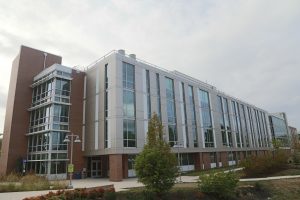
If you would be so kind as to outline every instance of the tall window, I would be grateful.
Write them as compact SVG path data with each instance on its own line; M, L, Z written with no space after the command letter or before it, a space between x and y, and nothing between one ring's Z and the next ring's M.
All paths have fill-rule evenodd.
M126 63L123 62L123 118L123 143L124 147L136 147L136 137L135 118L135 83L134 66L130 64Z
M223 146L228 146L227 136L225 126L225 119L223 107L222 102L222 98L221 96L217 96L218 106L219 120L221 131L222 138L222 142Z
M200 111L201 115L202 123L201 125L204 133L205 145L205 147L214 147L214 139L212 122L211 113L210 103L209 96L208 92L207 92L200 89L198 91L199 101L200 99Z
M234 125L235 127L235 131L236 137L237 147L242 147L241 142L241 134L240 136L241 131L241 127L240 120L239 118L237 105L235 101L232 101L233 118Z
M267 126L267 121L265 113L262 113L263 117L262 115L263 121L263 122L265 130L266 143L267 147L269 147L271 142L269 136Z
M149 70L146 70L146 82L147 98L147 114L149 120L151 117L151 102L150 87L150 77Z
M246 145L248 147L250 147L249 134L249 129L247 124L247 120L245 106L241 104L241 109L242 113L241 116L243 117L241 117L243 120L243 127L245 131Z
M257 146L256 141L254 126L252 111L250 107L247 107L248 113L248 114L250 129L252 143L252 147L256 147Z
M256 124L258 136L258 146L261 147L262 147L262 140L261 135L260 124L259 120L258 111L254 109L254 113L256 121Z
M175 142L177 142L178 138L177 134L176 117L175 103L174 86L174 80L167 77L165 78L166 84L166 94L167 106L167 110L168 124L169 140L170 146L174 146Z
M105 64L105 97L104 101L105 105L105 120L104 133L105 131L104 136L105 137L104 140L105 140L104 147L107 148L108 146L108 120L107 122L108 118L108 64Z
M222 137L222 140L223 146L230 147L232 147L232 136L230 122L230 116L228 110L228 102L226 98L219 96L217 97L218 105L218 111L220 116L219 121L220 119L220 125Z
M185 135L186 147L189 147L189 141L188 130L187 117L186 108L185 91L184 84L185 83L181 82L181 112L183 113L182 117L183 127L184 125L183 130L183 131Z
M159 75L160 74L156 73L156 78L157 94L157 114L161 121L161 102L160 87L160 82Z
M194 97L193 87L192 86L188 86L188 93L190 109L191 117L192 126L191 130L192 130L193 139L194 147L198 147L198 135L197 131L196 116L195 108Z

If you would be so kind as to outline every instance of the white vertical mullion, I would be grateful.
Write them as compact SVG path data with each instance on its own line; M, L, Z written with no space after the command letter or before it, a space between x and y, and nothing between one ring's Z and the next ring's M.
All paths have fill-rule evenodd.
M96 89L95 94L96 92L95 99L95 133L94 131L95 137L95 150L98 150L99 146L99 136L98 132L99 124L99 67L97 67L96 72Z
M145 143L147 140L148 123L148 113L147 100L148 102L147 96L147 92L146 77L147 79L146 74L146 70L145 68L142 72L143 74L142 85L143 83L142 87L143 101L143 105L144 121L144 127Z

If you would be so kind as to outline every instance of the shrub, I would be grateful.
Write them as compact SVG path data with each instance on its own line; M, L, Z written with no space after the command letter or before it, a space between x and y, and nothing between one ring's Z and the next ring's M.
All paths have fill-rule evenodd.
M212 173L207 175L203 175L199 177L198 186L201 192L213 195L219 199L228 199L232 198L235 194L235 190L237 186L238 180L239 182L238 176L233 172L224 173L226 172L221 172L219 173Z
M264 155L247 157L245 160L241 161L240 165L244 168L244 172L246 177L260 177L274 173L279 171L285 168L286 166L287 161L288 157L285 151L281 150L277 150L272 153L274 154L268 154Z

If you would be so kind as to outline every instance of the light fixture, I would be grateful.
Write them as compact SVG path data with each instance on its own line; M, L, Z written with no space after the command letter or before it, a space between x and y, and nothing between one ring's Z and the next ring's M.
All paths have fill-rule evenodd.
M78 137L77 135L74 141L76 143L80 143L82 141L79 139L79 135Z
M66 136L63 142L66 143L70 142L70 138L69 140L68 136Z

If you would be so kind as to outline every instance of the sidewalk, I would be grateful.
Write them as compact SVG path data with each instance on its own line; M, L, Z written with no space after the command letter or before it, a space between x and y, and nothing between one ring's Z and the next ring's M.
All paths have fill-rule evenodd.
M124 181L118 182L112 182L107 179L102 178L96 179L89 178L87 179L73 180L73 184L74 188L87 188L100 186L109 185L113 184L115 188L116 191L120 191L125 190L129 188L139 187L143 186L143 184L137 182L137 178L131 178L122 180ZM38 196L39 195L46 194L50 191L54 191L53 190L50 190L46 191L36 191L20 192L0 193L0 199L3 200L21 200L26 197ZM272 180L281 179L300 178L300 175L296 175L294 176L280 176L276 177L256 178L241 179L239 180L243 182L246 181L255 181ZM198 181L198 176L182 176L181 179L183 183L193 183ZM179 178L176 180L179 181Z

